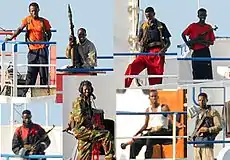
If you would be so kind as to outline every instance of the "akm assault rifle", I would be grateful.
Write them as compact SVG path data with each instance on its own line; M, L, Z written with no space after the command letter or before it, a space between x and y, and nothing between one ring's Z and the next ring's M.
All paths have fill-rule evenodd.
M194 141L195 137L197 137L199 134L200 133L199 130L204 122L205 119L207 114L209 111L210 110L206 109L203 114L201 119L196 126L196 127L191 136L189 136L188 141Z
M201 42L203 41L206 35L212 31L216 31L218 28L215 24L215 27L214 28L210 28L210 29L202 33L195 38L188 41L189 44L193 45L194 43Z
M39 143L43 142L47 137L50 132L55 128L55 125L53 125L53 127L49 130L36 142L32 145L30 146L25 146L25 147L28 151L33 152Z

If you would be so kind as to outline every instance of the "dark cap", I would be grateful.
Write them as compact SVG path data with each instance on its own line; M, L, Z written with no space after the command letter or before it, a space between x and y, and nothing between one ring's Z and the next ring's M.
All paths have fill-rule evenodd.
M145 9L145 13L152 12L154 12L154 9L152 7L148 7Z
M26 114L31 115L31 111L29 110L24 110L22 113L22 115Z

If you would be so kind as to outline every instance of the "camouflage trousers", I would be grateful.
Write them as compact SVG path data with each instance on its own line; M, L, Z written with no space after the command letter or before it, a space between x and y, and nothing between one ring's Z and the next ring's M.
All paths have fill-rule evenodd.
M114 147L114 143L112 138L113 138L109 131L105 130L96 130L84 129L84 131L80 133L78 131L77 135L78 143L77 150L78 154L77 156L77 160L91 160L92 154L93 145L96 143L101 143L103 147L105 154L105 159L108 160L112 160L113 155L115 154Z
M213 148L207 148L209 147L204 148L196 147L194 149L194 160L214 160L214 155Z

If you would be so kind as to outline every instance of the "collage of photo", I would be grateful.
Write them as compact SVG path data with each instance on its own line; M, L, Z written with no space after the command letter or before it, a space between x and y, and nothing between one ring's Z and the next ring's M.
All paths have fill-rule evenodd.
M101 0L97 1L87 0L83 1L77 0L56 1L36 0L9 0L3 2L0 8L2 12L2 22L0 26L0 131L0 160L8 160L17 159L28 160L32 159L39 160L143 160L151 159L160 160L230 160L230 154L230 44L230 37L221 35L228 35L230 23L220 18L230 12L227 7L230 3L226 0L220 3L202 0L190 1L179 0L175 1L157 0Z

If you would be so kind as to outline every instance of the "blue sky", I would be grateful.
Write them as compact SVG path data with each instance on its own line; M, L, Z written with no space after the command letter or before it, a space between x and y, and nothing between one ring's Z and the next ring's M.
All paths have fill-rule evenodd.
M40 4L40 16L47 18L55 30L56 28L58 32L53 34L52 41L57 41L57 56L64 56L65 48L68 41L69 32L69 24L67 10L67 4L71 4L75 28L84 27L88 30L88 38L94 42L98 51L98 55L106 55L108 56L113 54L113 25L114 9L114 0L40 0L34 0ZM153 6L155 10L157 18L166 24L172 36L172 45L169 50L169 52L179 52L175 45L182 43L180 35L184 28L188 26L191 22L197 21L197 10L198 8L196 0L141 0L141 7L145 8L148 6ZM208 15L207 22L213 25L216 24L219 28L216 33L217 36L229 36L230 29L230 20L223 18L230 14L230 9L229 11L230 1L228 0L221 0L221 2L216 0L200 0L200 6L206 8L208 11ZM1 3L0 8L2 14L1 16L0 27L8 29L16 29L21 23L22 18L28 15L28 5L33 1L27 0L8 0ZM44 113L44 107L38 104L29 104L34 106L34 119L44 124L44 120L38 120L44 114L38 114L39 110ZM1 109L2 112L1 117L3 124L9 122L9 106L4 105ZM60 105L53 105L52 112L55 115L61 114L61 109ZM111 67L112 65L111 61L100 61L98 65L105 67ZM66 61L60 60L58 63L58 67L64 65ZM54 123L61 123L58 117L51 120ZM23 40L24 36L20 36L20 39Z
M95 43L96 47L98 51L98 55L111 56L113 53L113 1L107 0L101 0L97 1L91 0L57 0L37 0L33 1L27 0L8 0L3 2L0 7L1 13L5 15L1 17L0 27L7 29L16 29L20 25L23 18L28 15L28 7L31 2L37 2L40 6L40 16L47 18L50 22L53 28L59 32L53 34L52 41L57 41L57 56L65 56L65 48L68 41L69 34L70 32L69 27L69 23L67 9L67 4L70 4L72 10L75 29L82 27L86 27L88 34L88 38ZM29 108L31 108L34 114L33 119L37 122L44 124L45 122L44 118L39 118L44 116L45 109L43 104L29 104ZM52 115L50 120L50 124L61 124L60 116L62 118L61 104L55 105L53 103L51 110ZM10 104L2 104L1 107L1 124L5 124L9 123L10 111ZM112 67L112 60L106 62L100 61L99 62L100 67ZM60 60L57 65L59 67L67 64L65 60ZM20 47L20 51L27 52L26 48ZM20 40L24 40L24 34L18 37ZM17 116L17 119L20 120L20 117ZM13 12L9 12L10 9ZM0 35L0 39L2 38Z

